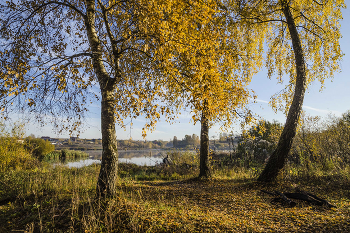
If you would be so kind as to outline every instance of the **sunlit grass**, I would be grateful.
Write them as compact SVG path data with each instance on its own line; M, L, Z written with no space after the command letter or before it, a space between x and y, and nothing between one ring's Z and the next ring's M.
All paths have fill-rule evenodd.
M95 194L95 187L99 169L98 164L78 169L71 169L61 166L57 166L53 169L45 166L36 170L14 171L0 174L0 223L0 232L9 232L13 230L20 230L30 232L211 232L264 232L268 231L297 232L315 232L319 231L334 232L345 232L350 230L349 219L350 214L349 193L349 177L343 173L332 174L303 174L300 168L287 168L284 180L268 185L260 184L254 181L258 171L252 168L214 169L213 178L208 180L196 180L178 175L178 179L165 179L160 176L150 180L140 180L131 173L137 173L137 168L131 169L129 175L125 174L125 178L120 178L118 182L118 197L101 201ZM338 208L331 209L313 206L300 202L295 208L287 208L283 206L269 203L272 198L260 192L261 188L272 191L277 190L284 192L293 191L295 187L312 192L334 204ZM196 170L191 173L195 178Z

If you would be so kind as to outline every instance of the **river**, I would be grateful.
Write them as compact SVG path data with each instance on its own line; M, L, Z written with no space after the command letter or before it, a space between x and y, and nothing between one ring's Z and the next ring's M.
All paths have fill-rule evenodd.
M162 163L163 158L166 157L168 150L156 149L150 149L146 150L118 150L119 158L119 163L131 163L139 165L154 166L154 165ZM66 166L78 168L89 165L93 164L97 164L101 163L102 154L102 150L88 150L83 152L90 154L88 159L81 159L77 161L69 161L63 164Z

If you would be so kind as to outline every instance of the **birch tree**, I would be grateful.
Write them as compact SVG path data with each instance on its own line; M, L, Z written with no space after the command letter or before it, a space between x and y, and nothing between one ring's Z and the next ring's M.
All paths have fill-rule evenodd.
M201 122L200 147L200 172L199 177L210 177L209 160L209 129L212 124L216 123L224 127L230 126L242 110L246 110L246 106L254 94L247 86L251 79L252 75L256 73L262 64L263 37L258 36L264 29L252 24L238 24L237 13L233 11L237 6L230 8L219 1L169 1L164 9L164 25L160 28L164 43L161 50L157 55L163 66L167 68L166 76L167 76L166 88L168 92L167 98L168 102L179 101L181 106L191 110L194 123ZM246 121L250 118L250 114L246 114Z
M118 157L115 126L116 122L123 124L122 120L128 116L135 117L142 114L148 119L145 129L152 128L159 117L161 110L165 115L171 113L171 109L158 106L160 96L164 93L160 86L155 82L157 74L152 57L159 41L153 33L156 27L151 26L152 22L158 24L156 16L153 21L150 9L154 6L147 1L61 0L20 0L2 2L0 6L0 41L1 45L0 52L1 65L0 70L0 98L3 117L9 116L15 110L32 114L41 122L52 120L54 124L64 130L76 131L84 118L88 105L96 97L101 103L102 161L97 186L97 194L101 196L111 196L116 194L117 163Z
M273 108L278 109L284 109L287 116L286 122L276 149L271 156L264 170L258 179L260 181L271 181L275 179L283 168L286 162L297 128L302 108L305 91L311 83L317 80L323 85L326 78L333 77L334 72L339 71L339 62L342 56L339 44L340 35L340 26L339 22L342 18L341 12L341 8L345 7L343 0L289 0L267 1L253 1L246 2L240 6L240 12L242 19L254 24L268 25L268 34L265 35L268 48L266 62L269 77L276 74L279 81L283 81L284 76L289 76L288 84L284 90L273 97L271 103Z

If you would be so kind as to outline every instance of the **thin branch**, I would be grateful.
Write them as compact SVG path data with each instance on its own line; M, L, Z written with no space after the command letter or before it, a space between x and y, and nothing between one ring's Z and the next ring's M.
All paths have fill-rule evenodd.
M117 5L121 3L125 3L128 1L118 1L120 2L116 2L108 7L107 9L106 7L106 11L108 12Z
M272 20L265 20L251 23L254 24L266 23L271 22L282 22L287 24L288 23L284 20L270 19ZM254 20L261 20L258 18L244 18L250 20L256 19Z
M328 2L327 0L326 3L319 3L318 1L314 0L313 1L313 2L321 6L323 6L329 3Z
M98 2L100 6L101 7L103 20L107 31L107 34L111 42L112 46L112 53L114 57L113 58L114 62L114 66L113 70L115 71L115 80L117 80L117 78L121 76L118 61L121 54L118 51L116 47L117 47L117 44L115 39L110 28L110 26L107 17L107 12L105 7L101 1L102 0L98 0Z
M241 118L245 118L245 116L244 115L240 115L242 114L240 113L235 109L233 109L233 112Z
M321 36L314 32L309 29L305 28L307 27L301 26L295 26L298 28L302 28L312 34L317 37L323 41L325 40L321 37Z
M123 48L120 52L119 50L119 54L126 52L128 50L132 50L142 53L148 57L148 58L152 58L153 57L149 54L139 49L131 47L128 47L124 49Z
M62 61L55 64L58 64L64 61L83 56L87 56L91 57L94 56L90 53L84 52L76 54L70 56L66 56L60 57L60 56L47 60L40 64L36 66L32 66L35 67L39 67L49 63L55 60L62 59Z
M325 33L326 33L324 29L320 26L317 24L312 20L306 17L303 13L304 12L300 12L300 15L308 21L310 22L315 26L320 29ZM290 8L294 10L291 6Z
M45 3L41 5L36 9L32 12L32 14L27 18L30 18L35 12L41 10L39 9L43 8L48 5L53 4L61 5L66 6L70 8L75 11L85 19L87 16L81 11L73 5L69 3L63 2L54 1L50 1L50 2Z
M93 54L91 53L86 52L82 52L82 53L75 54L70 56L66 56L63 58L70 58L70 59L79 57L84 56L88 56L92 58L93 56Z
M98 2L101 8L102 12L103 20L106 27L107 32L108 36L111 41L112 45L112 49L114 53L114 46L115 42L116 42L114 37L111 31L108 21L107 16L107 12L105 7L101 1L102 0L98 0Z

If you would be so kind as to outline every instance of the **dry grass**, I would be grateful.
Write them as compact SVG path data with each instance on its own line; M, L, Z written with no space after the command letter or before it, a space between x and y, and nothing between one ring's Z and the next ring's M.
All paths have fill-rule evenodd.
M43 169L39 171L30 171L14 172L10 174L1 174L0 179L0 232L9 232L13 231L22 232L270 232L350 232L350 190L349 178L337 175L305 177L288 175L287 180L267 185L256 183L254 179L254 170L244 169L216 172L213 179L206 180L183 179L167 181L138 181L129 177L120 179L118 189L118 197L102 201L95 197L95 183L99 168L98 166L92 166L80 169L70 169L59 167L55 169ZM294 208L288 208L278 204L269 203L272 198L260 192L260 189L286 191L293 191L296 187L313 193L329 201L338 207L330 209L323 207L312 206L301 202Z

